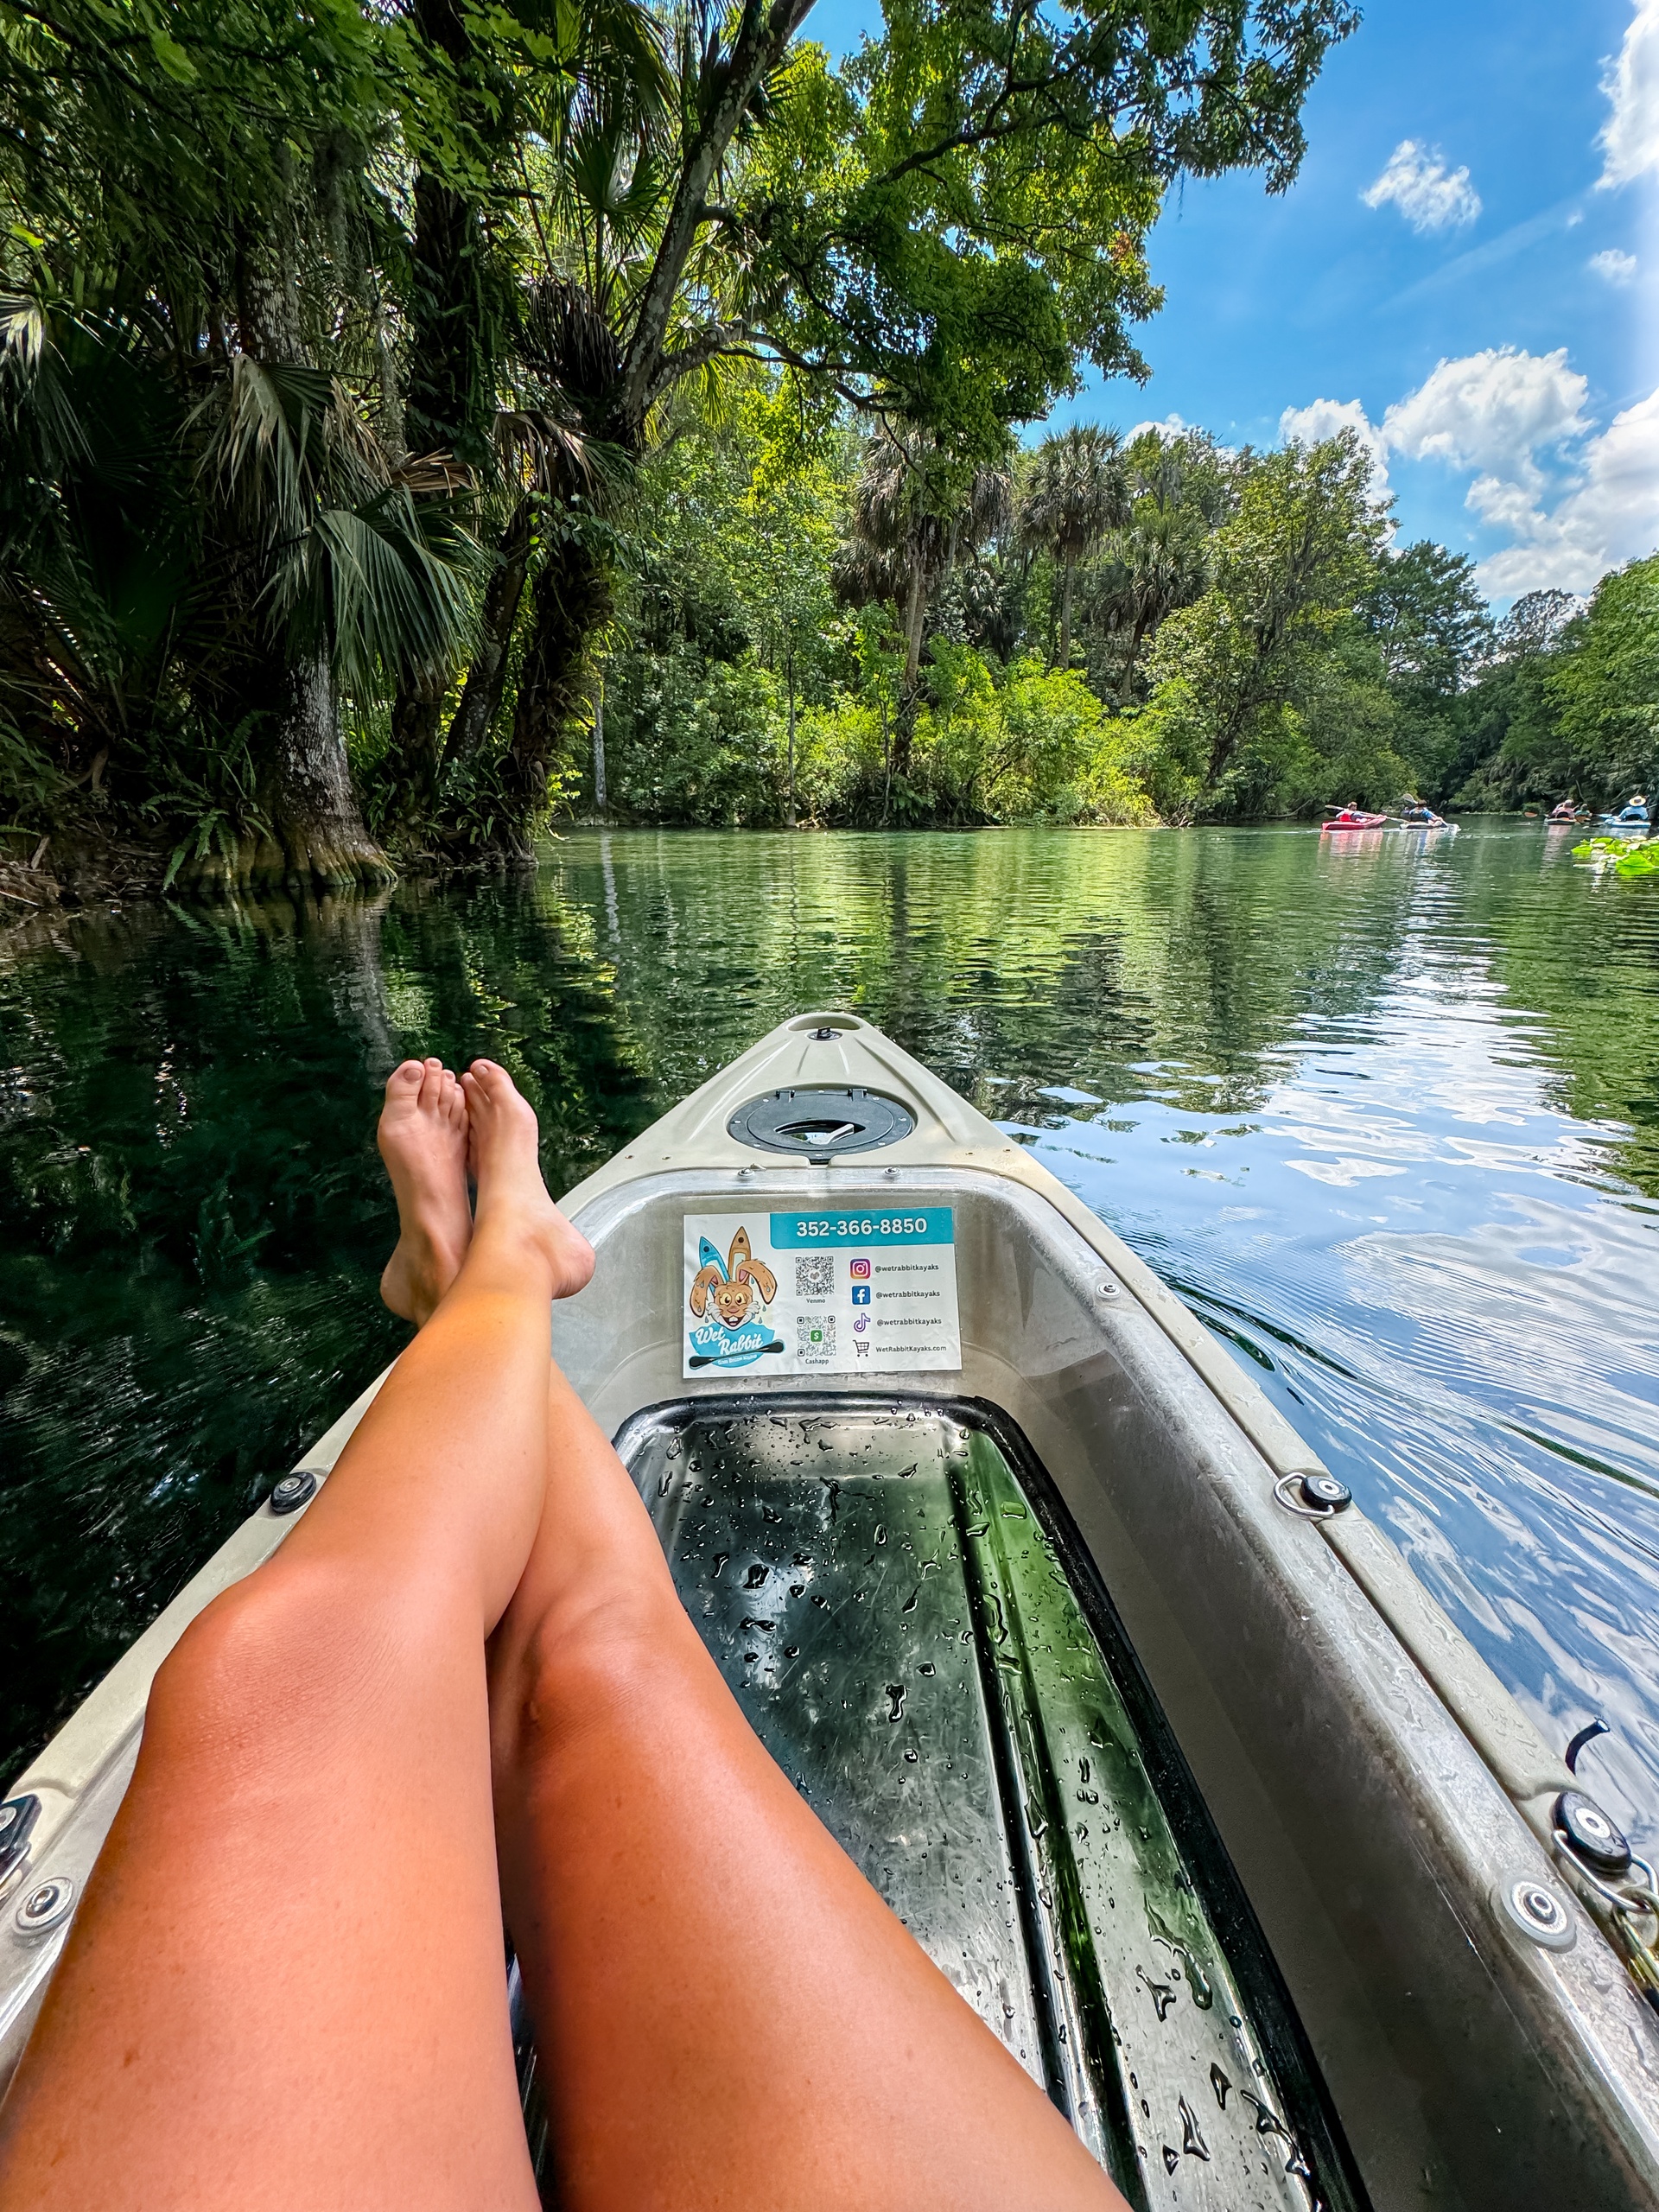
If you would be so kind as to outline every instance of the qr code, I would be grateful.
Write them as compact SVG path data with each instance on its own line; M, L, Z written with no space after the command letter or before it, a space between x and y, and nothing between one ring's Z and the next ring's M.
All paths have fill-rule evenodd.
M815 1254L796 1256L795 1262L795 1295L801 1298L815 1298L830 1295L834 1287L834 1257L832 1254Z
M798 1359L800 1367L834 1366L836 1357L836 1318L832 1313L803 1318L800 1326Z

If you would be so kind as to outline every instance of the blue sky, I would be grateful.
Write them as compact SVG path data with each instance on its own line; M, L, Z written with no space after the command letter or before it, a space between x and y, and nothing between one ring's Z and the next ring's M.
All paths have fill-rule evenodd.
M1331 56L1305 111L1309 150L1298 182L1276 199L1249 175L1186 184L1173 195L1150 242L1153 273L1167 289L1165 310L1140 333L1151 382L1090 385L1055 412L1122 424L1180 417L1233 443L1323 434L1346 420L1372 444L1405 540L1429 535L1480 560L1482 582L1497 600L1552 583L1583 592L1610 564L1655 550L1659 535L1659 0L1369 0L1360 29ZM879 22L879 0L820 0L805 29L837 52Z

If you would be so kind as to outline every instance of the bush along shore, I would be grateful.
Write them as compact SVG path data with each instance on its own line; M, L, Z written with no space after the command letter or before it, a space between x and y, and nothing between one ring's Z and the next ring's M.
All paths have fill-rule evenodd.
M13 24L0 106L0 912L111 887L319 889L526 855L561 818L741 825L1241 820L1400 795L1508 807L1567 791L1596 803L1655 781L1653 563L1605 579L1592 602L1537 593L1494 623L1465 560L1430 543L1396 548L1352 442L1236 452L1198 434L1040 427L1086 367L1126 394L1146 373L1134 332L1160 306L1146 243L1179 180L1245 168L1281 191L1302 160L1302 105L1327 52L1356 22L1350 0L1251 0L1201 18L1180 0L1135 0L1104 30L1084 6L939 8L887 0L880 33L837 64L811 38L810 0L702 23L650 0L561 11L536 0L418 0L394 11L351 0L301 16L267 0L170 0L164 26L130 0L54 0Z

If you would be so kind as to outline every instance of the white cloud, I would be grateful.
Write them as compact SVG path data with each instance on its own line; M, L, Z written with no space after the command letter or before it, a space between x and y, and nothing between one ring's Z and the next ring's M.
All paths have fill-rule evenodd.
M1498 512L1476 502L1483 484L1471 487L1470 504L1510 529L1516 542L1482 563L1478 573L1484 589L1499 596L1552 586L1586 593L1611 566L1652 553L1659 543L1659 390L1617 416L1609 428L1586 444L1573 481L1549 511L1537 499L1516 502Z
M1467 166L1449 172L1443 154L1417 140L1405 139L1397 145L1379 177L1360 195L1365 205L1376 209L1391 201L1414 229L1420 233L1468 226L1480 214L1482 201L1471 184ZM1644 4L1659 7L1659 0L1644 0Z
M1380 432L1370 421L1360 401L1340 402L1319 397L1304 408L1286 408L1278 424L1281 443L1308 446L1334 437L1344 429L1353 431L1371 457L1370 488L1371 499L1379 502L1389 495L1386 446Z
M1535 454L1583 433L1589 426L1582 410L1588 388L1586 378L1568 367L1565 347L1541 357L1507 346L1440 363L1421 387L1387 410L1381 433L1389 446L1414 460L1434 459L1514 483L1541 482Z
M1192 428L1178 412L1173 411L1161 420L1144 420L1135 424L1129 432L1126 442L1131 442L1147 431L1156 432L1164 439L1179 439Z
M1659 170L1659 0L1637 0L1618 55L1602 81L1612 110L1599 137L1605 164L1599 185L1611 189Z
M1588 268L1611 283L1621 286L1631 283L1637 271L1638 264L1636 257L1619 249L1611 248L1598 252L1591 257L1587 264Z
M1465 503L1482 528L1510 541L1482 560L1477 572L1482 588L1498 599L1549 586L1586 594L1610 568L1652 552L1659 543L1659 391L1618 415L1599 432L1585 412L1587 381L1567 365L1565 348L1544 356L1501 347L1439 365L1421 385L1387 409L1380 425L1371 423L1361 403L1318 399L1306 408L1285 410L1279 426L1283 441L1307 442L1352 429L1375 456L1373 486L1386 487L1388 454L1441 463L1471 476Z

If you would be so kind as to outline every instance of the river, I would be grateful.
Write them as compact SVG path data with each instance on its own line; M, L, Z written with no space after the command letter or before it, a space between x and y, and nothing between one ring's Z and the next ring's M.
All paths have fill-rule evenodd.
M113 907L31 924L0 942L0 1769L10 1774L405 1336L374 1297L394 1218L371 1140L379 1084L404 1053L500 1058L538 1105L550 1184L564 1187L782 1017L810 1007L856 1007L1029 1145L1188 1300L1342 1475L1554 1743L1599 1717L1612 1731L1583 1755L1586 1784L1652 1849L1659 1831L1659 884L1591 876L1536 825L1473 822L1455 839L1322 838L1306 830L894 835L572 833L531 874L302 908Z

